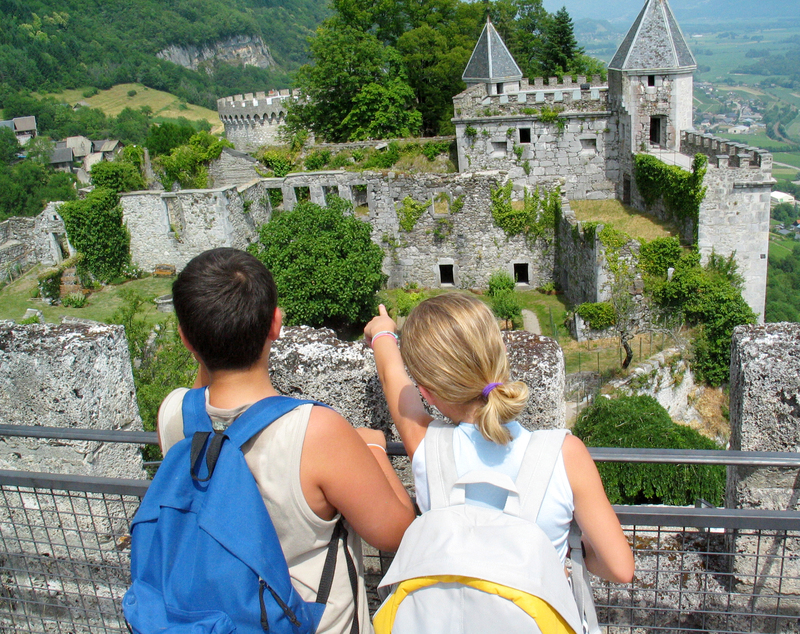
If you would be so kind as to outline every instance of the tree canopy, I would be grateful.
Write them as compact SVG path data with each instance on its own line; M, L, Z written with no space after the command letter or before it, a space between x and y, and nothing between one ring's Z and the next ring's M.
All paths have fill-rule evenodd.
M421 133L425 135L452 134L452 97L466 88L461 76L489 15L526 76L531 77L556 74L603 72L602 63L585 56L575 41L571 19L564 8L552 17L543 7L542 0L496 0L483 3L473 3L456 0L333 0L334 15L320 27L310 41L311 63L300 68L295 84L310 101L301 101L291 106L288 124L292 132L305 127L327 141L343 141L369 137L380 138ZM383 121L375 121L384 113Z
M352 204L332 195L326 208L310 202L299 203L290 211L282 212L261 228L259 240L248 249L272 272L278 289L279 303L284 310L286 324L336 327L366 323L377 310L375 294L383 285L386 276L382 273L383 250L370 239L370 225L352 216Z

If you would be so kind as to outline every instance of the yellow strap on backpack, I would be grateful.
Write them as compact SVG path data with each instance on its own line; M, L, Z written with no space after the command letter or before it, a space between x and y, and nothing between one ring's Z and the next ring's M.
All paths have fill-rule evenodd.
M545 601L537 597L510 587L479 579L452 575L436 576L415 578L401 582L375 615L373 621L375 634L391 634L396 613L402 601L413 592L438 583L459 583L490 594L494 594L513 602L536 621L543 634L576 634L556 610Z

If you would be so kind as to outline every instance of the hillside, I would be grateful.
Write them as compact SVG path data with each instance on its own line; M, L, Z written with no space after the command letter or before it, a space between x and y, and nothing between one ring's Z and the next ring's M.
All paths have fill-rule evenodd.
M253 86L270 87L288 87L290 73L306 60L306 38L329 13L325 0L178 0L168 3L148 0L0 0L0 89L25 89L45 92L89 86L105 89L117 84L138 82L153 88L170 92L191 103L214 108L218 96L253 90ZM167 59L183 62L196 68L186 68ZM219 62L220 55L232 63Z

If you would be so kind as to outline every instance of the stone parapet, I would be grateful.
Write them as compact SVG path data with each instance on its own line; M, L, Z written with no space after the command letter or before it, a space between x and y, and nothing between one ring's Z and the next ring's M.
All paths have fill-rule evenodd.
M730 406L731 437L729 449L746 451L797 452L800 443L800 323L772 323L759 326L740 326L734 329L731 347ZM797 469L733 466L728 468L726 507L733 508L800 511L800 490ZM795 557L776 560L772 540L741 536L731 532L729 540L733 552L749 556L734 558L733 569L734 574L761 579L765 588L774 589L783 578L783 593L800 594L800 561Z
M12 425L37 425L68 428L75 427L109 430L142 431L142 425L137 406L130 358L123 326L78 320L71 323L19 325L9 321L0 322L0 421ZM124 443L106 443L60 440L44 441L35 439L6 437L0 457L0 468L109 477L145 478L139 447Z
M708 134L690 131L681 132L680 152L690 156L699 153L709 156L709 163L716 167L745 168L760 169L771 174L773 159L771 152L741 143L727 140Z
M546 84L544 78L535 78L532 86L526 78L522 80L519 91L495 95L489 95L485 84L475 84L453 98L456 120L478 118L509 114L521 114L544 108L561 108L568 112L605 112L608 108L608 86L601 82L599 76L595 76L589 83L585 77L578 77L578 82L572 82L571 77L565 77L563 82L558 82L556 77L549 78Z

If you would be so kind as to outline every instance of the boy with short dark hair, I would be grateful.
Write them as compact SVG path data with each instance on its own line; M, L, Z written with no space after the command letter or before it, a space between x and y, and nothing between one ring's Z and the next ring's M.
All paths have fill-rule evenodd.
M305 601L314 601L332 533L341 514L353 528L347 541L358 567L358 613L359 633L372 632L365 592L358 535L380 550L395 550L414 515L413 506L385 453L385 438L379 430L355 429L341 416L329 408L304 404L275 421L242 448L273 522L285 556L294 587ZM277 395L269 376L269 350L281 331L282 317L277 305L277 292L270 273L259 260L245 252L229 248L218 248L203 253L189 262L173 284L173 300L183 343L199 360L201 369L196 386L207 385L206 408L215 428L225 428L256 401ZM346 565L337 566L333 585L318 632L349 633L354 616L353 597ZM187 389L174 390L160 407L158 425L159 440L164 452L183 438L182 402Z

